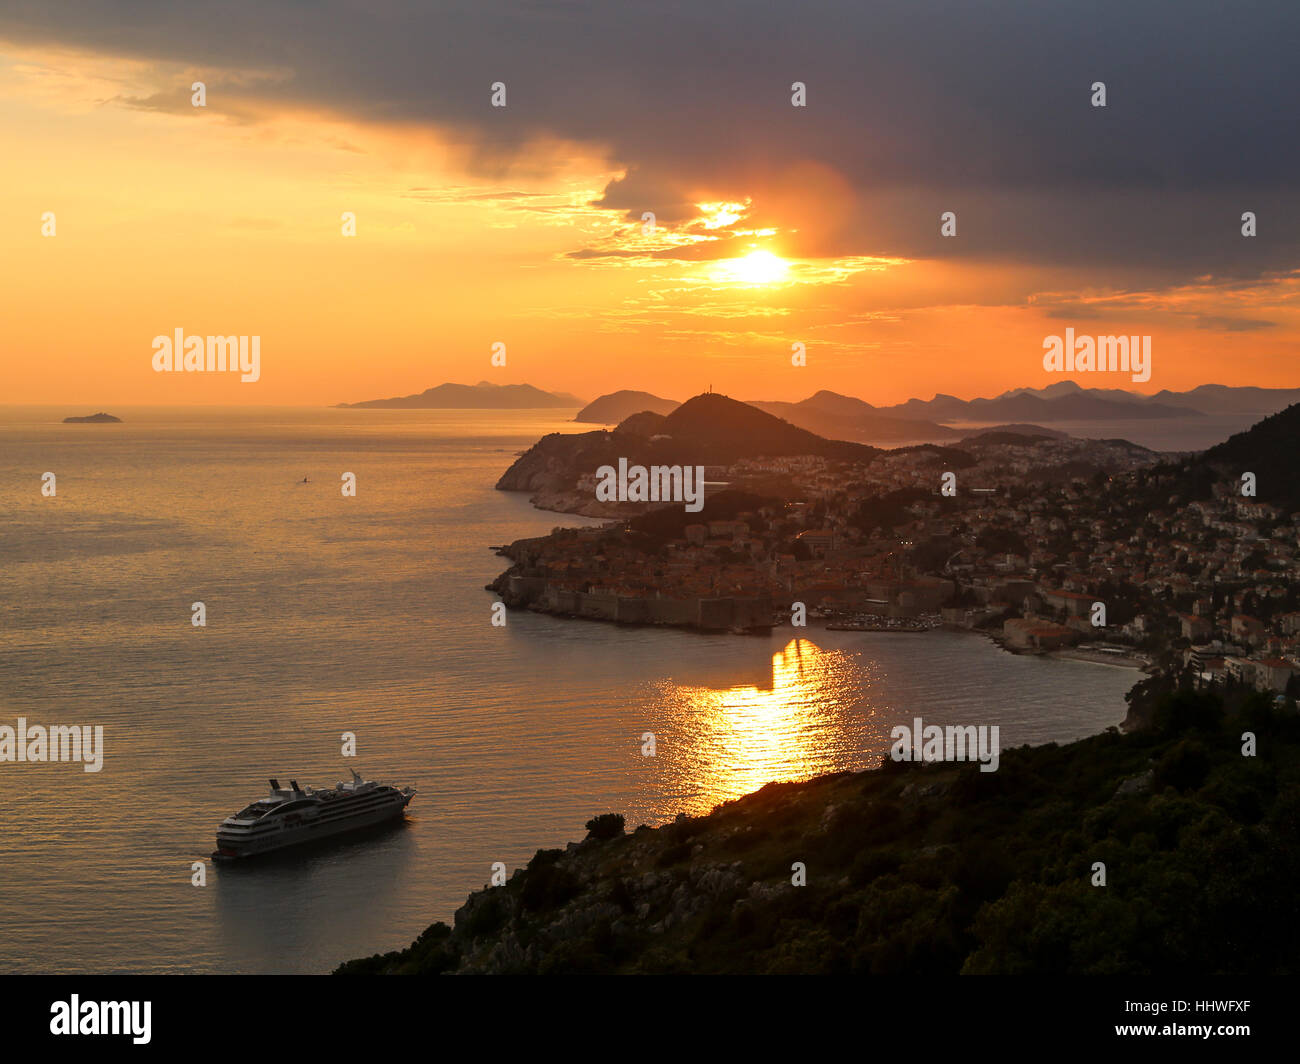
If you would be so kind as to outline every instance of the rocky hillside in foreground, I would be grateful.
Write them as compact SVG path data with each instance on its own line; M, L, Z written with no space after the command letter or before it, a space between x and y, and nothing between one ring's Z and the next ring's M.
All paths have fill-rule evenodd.
M476 891L456 913L453 927L436 922L405 950L344 963L340 974L529 973L664 973L1081 974L1296 973L1300 968L1300 720L1293 702L1277 710L1261 695L1234 695L1227 707L1217 697L1188 691L1155 693L1147 686L1146 729L1126 736L1114 730L1073 744L1003 751L999 771L981 774L977 765L887 763L879 770L769 786L702 816L624 834L620 817L594 817L584 842L538 853L503 886ZM1241 734L1248 729L1258 737L1258 757L1241 756ZM791 885L792 863L806 865L807 886ZM1093 862L1106 865L1107 885L1092 886Z

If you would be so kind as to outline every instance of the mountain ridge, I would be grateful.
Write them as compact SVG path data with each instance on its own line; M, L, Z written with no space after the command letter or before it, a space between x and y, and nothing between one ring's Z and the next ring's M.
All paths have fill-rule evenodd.
M569 407L582 405L582 400L566 393L547 392L525 383L500 385L485 381L481 381L474 385L465 385L447 382L410 395L336 404L336 408L367 409L516 409Z
M822 436L876 442L899 440L959 438L962 434L944 422L971 421L1033 423L1057 421L1196 417L1226 414L1273 414L1300 400L1300 389L1266 388L1204 384L1180 393L1165 389L1150 396L1118 388L1085 388L1071 378L1040 388L1024 387L1009 389L995 396L966 399L938 392L928 400L915 398L890 406L876 406L863 399L821 388L803 400L744 400L749 404ZM645 410L666 415L680 404L648 392L625 389L598 397L573 418L578 422L613 425Z

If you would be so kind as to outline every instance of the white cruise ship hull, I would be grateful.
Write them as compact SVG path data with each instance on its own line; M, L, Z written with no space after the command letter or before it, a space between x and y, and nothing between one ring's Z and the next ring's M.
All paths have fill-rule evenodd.
M381 801L367 804L366 808L334 812L328 809L308 810L294 817L270 818L250 826L225 822L217 831L217 848L212 857L218 860L233 860L264 854L378 825L402 817L413 795L393 791Z

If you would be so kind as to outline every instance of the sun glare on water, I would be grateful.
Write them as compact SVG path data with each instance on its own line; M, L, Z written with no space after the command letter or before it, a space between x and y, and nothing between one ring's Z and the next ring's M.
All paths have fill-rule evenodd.
M683 807L694 815L754 791L773 781L800 780L830 772L864 768L874 757L863 754L861 712L870 699L857 685L853 655L840 650L825 650L804 639L792 639L770 658L770 667L755 666L753 679L720 689L665 682L662 691L662 706L682 740L671 761L663 762L669 778L668 792L691 796ZM875 745L885 743L882 732Z

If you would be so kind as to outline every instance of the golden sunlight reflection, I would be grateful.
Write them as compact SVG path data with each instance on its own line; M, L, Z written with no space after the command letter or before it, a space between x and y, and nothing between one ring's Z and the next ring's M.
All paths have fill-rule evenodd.
M684 757L673 757L669 771L682 808L697 814L758 789L770 781L802 780L828 772L863 769L876 762L861 752L870 709L860 703L862 662L841 651L821 649L807 640L794 639L771 658L771 686L739 686L717 689L669 685L665 697L674 725L670 749Z

